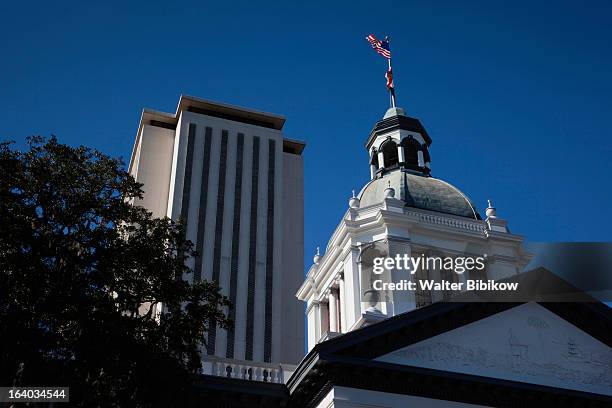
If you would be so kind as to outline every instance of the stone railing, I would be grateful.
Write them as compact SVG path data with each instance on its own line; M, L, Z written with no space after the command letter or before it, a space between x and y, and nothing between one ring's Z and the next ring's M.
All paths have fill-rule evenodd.
M481 222L475 221L470 221L441 216L430 214L426 214L418 212L413 212L408 212L409 215L417 217L419 221L428 223L448 226L477 232L484 233L485 229L485 225Z
M202 374L247 380L275 383L282 383L286 382L295 370L295 366L284 364L275 364L242 360L220 358L207 356L202 363Z

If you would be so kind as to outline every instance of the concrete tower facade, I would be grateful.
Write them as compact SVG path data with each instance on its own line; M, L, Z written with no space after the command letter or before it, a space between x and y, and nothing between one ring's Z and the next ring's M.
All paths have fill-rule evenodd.
M285 119L280 116L185 96L181 96L176 112L172 114L147 110L143 111L128 170L144 187L144 198L138 203L149 209L157 217L168 216L174 220L183 219L187 226L187 238L193 242L199 255L190 261L194 280L207 279L216 281L235 306L229 311L235 326L228 331L213 327L208 334L204 371L222 371L236 377L283 376L281 364L296 364L304 354L303 306L293 295L303 280L303 165L301 154L305 143L286 138L282 132Z

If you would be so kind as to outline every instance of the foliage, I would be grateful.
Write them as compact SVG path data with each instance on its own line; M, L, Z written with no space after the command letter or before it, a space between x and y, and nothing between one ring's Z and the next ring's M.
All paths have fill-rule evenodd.
M131 406L176 405L191 398L191 383L201 364L200 350L210 321L225 327L229 324L224 311L229 304L215 283L204 281L192 283L185 261L195 255L192 243L186 240L183 227L167 218L157 220L143 208L133 204L143 195L142 187L125 170L122 162L89 148L64 146L54 138L30 137L28 151L20 152L9 142L0 143L0 384L25 386L42 385L69 386L72 406ZM162 313L157 315L151 305L163 303Z

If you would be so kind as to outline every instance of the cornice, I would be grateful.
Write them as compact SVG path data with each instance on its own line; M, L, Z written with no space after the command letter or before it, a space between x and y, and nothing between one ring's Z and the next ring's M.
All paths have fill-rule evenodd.
M508 243L514 244L522 242L522 236L505 233L497 233L487 234L486 223L482 220L473 220L462 217L406 207L400 212L385 209L385 203L356 210L358 215L365 209L368 217L352 219L347 217L349 211L346 212L344 217L338 225L327 244L326 251L321 257L320 262L316 267L312 266L306 277L312 281L308 286L305 282L298 291L297 295L301 300L305 300L313 296L313 291L319 291L335 271L339 258L344 259L348 253L347 245L354 236L360 234L371 234L379 230L383 232L385 228L392 227L405 228L413 234L438 234L445 239L457 239L469 242L490 244L494 242L499 244ZM390 239L393 234L389 234Z
M421 134L426 143L427 146L430 146L432 142L431 138L418 119L402 115L397 115L378 121L375 125L369 135L365 144L366 149L368 149L376 137L399 129L411 131Z

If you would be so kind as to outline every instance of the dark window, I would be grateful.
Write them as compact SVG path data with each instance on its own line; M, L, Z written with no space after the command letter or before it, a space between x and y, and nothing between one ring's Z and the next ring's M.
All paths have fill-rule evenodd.
M426 163L431 162L430 156L428 151L427 147L423 147L423 151L424 161Z
M181 217L187 226L191 187L192 169L193 165L194 143L196 129L196 125L190 122L188 132L186 157L182 198L180 217Z
M234 196L234 205L232 231L231 268L230 269L230 300L233 306L236 304L237 290L237 282L239 262L240 221L243 162L244 140L244 134L238 132L237 139L236 170ZM234 358L234 352L235 330L233 326L228 329L226 358ZM236 308L232 307L229 311L229 318L235 322Z
M266 289L265 298L265 320L264 343L264 361L271 362L272 336L272 314L273 292L273 285L274 225L275 203L274 199L275 185L275 140L269 140L268 172L267 189L267 202L266 251L266 264L265 285Z
M187 229L188 223L189 209L191 189L191 184L193 163L194 147L194 142L196 131L196 124L190 123L188 128L187 147L185 166L183 183L183 187L180 213L179 217L180 217ZM179 256L183 256L182 252Z
M469 279L474 280L487 280L487 266L485 263L485 267L481 270L475 269L477 268L472 269L469 273Z
M416 271L415 278L416 285L415 298L416 308L421 307L429 305L432 303L432 294L430 290L425 289L421 289L421 285L418 281L425 281L429 279L429 270L422 268L420 268Z
M206 126L203 142L203 153L201 177L201 183L199 204L197 232L197 245L196 249L197 253L195 258L194 275L194 281L201 281L202 271L202 254L204 242L204 237L207 207L208 187L208 183L210 164L211 143L212 135L212 128Z
M458 281L458 276L456 272L454 270L450 269L443 268L440 270L440 274L441 280L442 280L453 283L457 283ZM447 301L448 300L452 297L455 292L451 290L444 290L442 294L443 300Z
M383 152L384 162L384 168L390 168L398 164L398 153L397 146L394 141L388 140L381 146L381 151Z
M219 282L221 263L221 257L222 231L224 216L224 205L225 183L227 163L227 154L228 130L222 130L220 158L216 215L214 244L213 253L213 260L212 281ZM217 328L215 323L211 322L208 340L208 355L214 355L216 346L216 334Z
M251 184L252 188L251 193L250 218L249 243L248 289L247 304L246 339L245 360L253 360L254 318L255 275L256 271L256 251L258 200L258 186L259 162L260 138L256 136L253 140L253 157L251 173Z
M420 149L420 145L414 139L406 138L401 143L404 150L404 156L406 165L410 167L418 167L418 150Z

